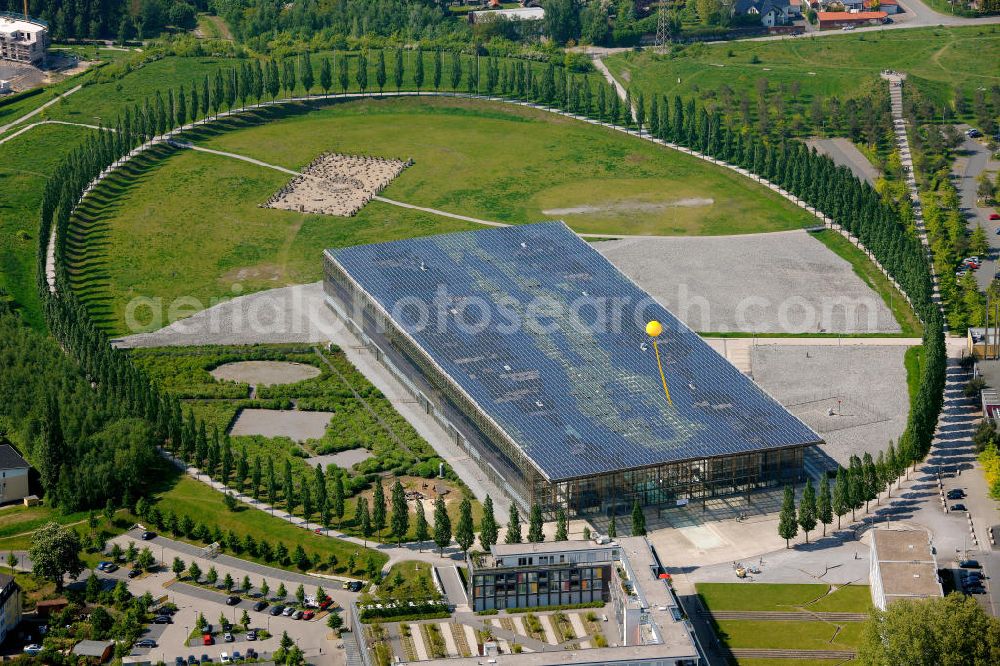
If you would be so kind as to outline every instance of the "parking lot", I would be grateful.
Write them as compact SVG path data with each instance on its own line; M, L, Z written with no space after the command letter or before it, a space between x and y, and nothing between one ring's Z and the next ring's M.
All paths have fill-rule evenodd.
M333 637L326 625L326 614L320 613L311 620L298 620L282 615L271 615L274 606L295 603L295 590L302 583L307 596L314 597L319 586L334 600L334 608L344 608L356 595L343 588L343 581L285 571L221 555L211 558L203 556L203 549L160 536L147 541L140 540L141 530L134 530L108 543L109 549L115 541L125 549L133 541L138 549L146 544L163 566L159 571L129 580L127 566L110 573L96 572L102 578L127 581L130 591L137 596L149 592L155 600L172 603L177 607L169 624L151 624L141 638L156 640L156 648L135 648L131 655L171 664L177 664L177 658L202 660L202 654L218 664L223 653L247 655L247 648L255 649L260 658L266 658L278 648L282 633L286 631L313 664L346 664L341 642ZM260 586L265 579L269 588L267 607L259 612L252 609L258 598L243 598L235 606L225 603L228 596L224 589L211 589L176 580L170 569L174 557L179 557L189 566L194 560L205 574L214 566L221 582L228 572L239 587L244 576L249 576L252 586L249 595L260 595ZM223 616L232 625L239 625L244 610L250 615L250 628L268 632L272 637L248 640L246 631L233 631L231 643L224 640L220 620ZM212 645L205 645L198 639L187 641L196 627L199 612L214 627ZM280 584L285 586L288 594L285 600L272 601Z

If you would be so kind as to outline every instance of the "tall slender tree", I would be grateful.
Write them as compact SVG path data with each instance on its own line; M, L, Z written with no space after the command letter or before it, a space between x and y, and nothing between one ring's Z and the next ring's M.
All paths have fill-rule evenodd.
M798 531L794 494L791 486L786 486L781 510L779 516L778 532L780 537L786 540L786 548L790 548L789 541L797 535Z
M543 524L542 512L540 507L537 503L532 506L529 516L529 526L527 538L529 542L536 543L544 541Z
M455 530L455 539L464 553L467 553L469 549L474 543L475 537L471 502L468 497L464 497L460 507L459 518Z
M647 534L646 527L645 516L637 498L633 501L632 514L632 536L643 536Z
M824 473L821 478L817 509L817 517L823 526L823 535L825 538L827 525L831 525L833 518L833 512L831 494L829 480L829 476Z
M376 533L381 537L381 533L386 525L386 502L384 490L380 479L376 484L372 501L372 524Z
M498 526L495 516L493 502L488 494L483 504L483 516L481 521L479 538L482 549L488 552L491 546L496 544L498 539Z
M443 549L449 545L451 541L452 531L450 519L448 515L446 505L443 497L439 496L435 502L434 523L434 541L439 549L439 554L443 556Z
M564 509L560 508L557 513L557 523L556 532L554 538L555 541L564 541L568 540L568 530L566 514Z
M841 465L838 469L833 492L832 509L837 516L838 530L841 529L841 520L850 508L848 483L846 470Z
M505 543L509 544L522 543L522 538L520 517L516 504L512 502L511 505L505 538Z
M806 543L809 544L809 532L815 528L817 523L817 508L815 491L812 483L812 479L808 477L803 493L801 501L799 505L797 520L805 535Z
M392 534L399 546L409 530L409 513L405 495L405 491L400 481L397 479L392 486L391 495L391 502L392 512L390 521Z

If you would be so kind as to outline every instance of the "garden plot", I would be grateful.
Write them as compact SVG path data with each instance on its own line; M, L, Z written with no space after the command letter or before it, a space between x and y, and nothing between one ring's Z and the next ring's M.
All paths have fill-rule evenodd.
M257 409L242 409L230 432L231 435L257 435L270 438L285 437L297 442L322 438L330 421L333 416L333 412Z
M897 440L905 429L909 408L906 371L904 363L905 346L858 345L854 346L775 346L757 345L752 350L753 379L789 410L823 437L825 444L820 448L841 465L847 465L851 455L886 448L890 439Z
M315 159L300 175L295 177L268 200L264 207L288 210L304 213L322 214L349 217L355 215L367 203L378 194L412 162L375 157L324 153Z
M290 384L319 376L322 372L317 368L307 364L290 362L270 361L239 361L225 364L211 370L211 374L216 380L244 383L255 386Z

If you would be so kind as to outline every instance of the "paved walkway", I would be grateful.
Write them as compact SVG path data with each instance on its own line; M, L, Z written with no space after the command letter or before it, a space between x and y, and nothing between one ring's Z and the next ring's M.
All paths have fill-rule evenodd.
M0 138L0 145L15 138L36 127L44 125L61 125L82 127L97 130L115 131L113 129L85 123L78 123L56 120L43 120L26 126L7 136Z
M917 232L928 256L932 279L932 299L944 313L943 303L940 292L937 276L934 272L929 243L923 216L921 202L915 178L915 171L907 134L907 122L904 115L902 96L905 74L889 71L881 75L889 82L895 140L900 153L906 182L910 195ZM948 331L947 321L944 317L944 331Z
M78 91L82 88L82 83L55 97L51 100L20 117L0 127L0 135L11 128L37 115L46 109Z

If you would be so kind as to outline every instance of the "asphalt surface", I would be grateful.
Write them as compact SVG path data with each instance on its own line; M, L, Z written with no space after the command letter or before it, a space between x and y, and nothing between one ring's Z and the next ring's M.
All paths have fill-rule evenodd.
M816 148L819 153L829 156L838 166L846 166L859 178L866 181L873 186L880 173L857 147L848 139L840 137L828 139L810 139L806 141L807 146Z
M991 283L1000 265L997 260L1000 256L1000 237L997 233L998 221L989 221L989 215L996 210L991 207L980 207L977 202L978 176L991 165L991 153L982 141L966 137L958 150L959 156L952 170L952 178L960 197L960 206L969 226L970 231L977 226L984 227L991 246L990 255L985 258L981 267L976 273L978 285L984 289ZM966 125L958 125L963 133L970 128Z

